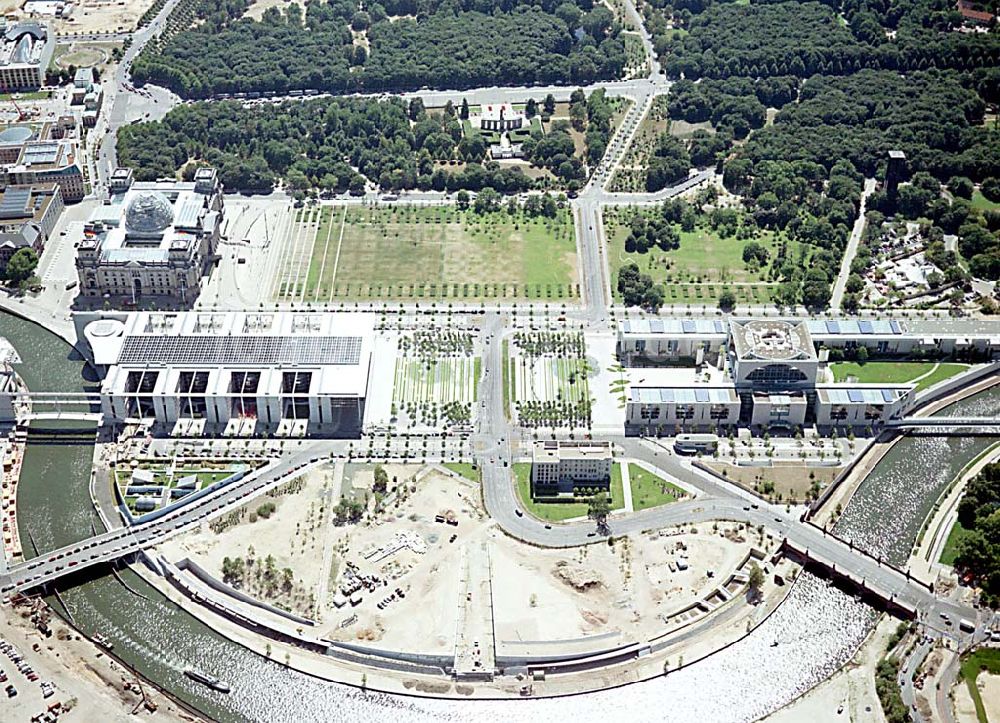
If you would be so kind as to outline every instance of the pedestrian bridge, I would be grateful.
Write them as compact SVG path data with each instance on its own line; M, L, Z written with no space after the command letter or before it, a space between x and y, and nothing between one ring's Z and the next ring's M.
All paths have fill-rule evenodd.
M13 413L12 418L0 418L0 422L15 422L21 425L27 425L33 421L79 421L101 423L103 416L101 412L101 397L99 392L40 392L19 391L9 394L10 405L0 405L0 409L5 408Z
M100 423L103 419L103 413L99 412L71 411L58 411L54 412L29 412L17 415L17 420L20 425L29 425L31 421L54 420L78 421Z

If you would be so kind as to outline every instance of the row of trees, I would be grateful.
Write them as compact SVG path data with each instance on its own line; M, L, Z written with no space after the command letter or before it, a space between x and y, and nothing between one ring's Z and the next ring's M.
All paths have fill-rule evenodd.
M151 82L163 85L185 97L198 98L227 93L283 93L300 88L339 92L417 89L424 85L459 88L493 85L568 82L586 83L620 76L626 62L619 26L607 8L587 0L536 3L523 0L427 1L413 13L393 13L395 3L366 5L362 12L352 0L313 0L303 10L293 2L281 10L269 7L260 21L242 17L249 5L249 0L228 0L222 3L196 0L193 26L165 34L162 39L149 45L134 62L132 73L138 83ZM365 46L354 42L351 30L367 33L370 55Z
M969 482L958 508L958 521L968 533L959 540L955 565L957 569L971 573L976 579L982 590L982 601L992 607L1000 607L1000 463L985 465L981 472Z

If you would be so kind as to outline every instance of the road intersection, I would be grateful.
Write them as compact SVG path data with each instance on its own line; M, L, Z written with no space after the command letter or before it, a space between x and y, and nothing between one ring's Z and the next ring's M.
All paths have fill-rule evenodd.
M598 530L591 521L549 524L526 513L517 497L511 473L523 435L509 420L502 387L503 337L511 332L512 309L489 307L480 318L482 360L473 454L482 472L483 498L487 512L507 534L532 544L557 548L597 543L606 532L616 536L688 523L727 519L762 527L773 535L812 552L913 610L930 626L942 620L975 619L975 611L935 596L926 586L812 526L734 486L703 474L653 442L617 436L612 438L624 457L643 461L701 491L695 499L610 518L609 530ZM118 528L14 566L0 577L3 594L45 585L64 576L151 548L169 537L223 513L323 460L352 455L351 442L309 439L298 450L229 486L177 508L150 522L128 528ZM650 74L647 78L598 84L612 96L627 98L632 103L586 186L571 203L577 223L584 307L566 314L592 331L609 331L614 310L601 220L603 206L618 204L655 204L706 182L713 172L701 170L682 183L655 194L619 193L606 190L655 96L667 93L671 85L661 74L650 40L632 1L626 0L625 9L636 22L650 58ZM151 24L138 31L115 74L105 132L97 152L95 192L102 190L116 164L115 146L118 129L135 121L160 117L178 101L160 88L134 89L129 82L129 65L146 42L158 35L177 0L169 0ZM489 88L460 91L418 91L401 97L420 97L428 106L466 97L471 103L525 100L551 94L566 99L573 87Z

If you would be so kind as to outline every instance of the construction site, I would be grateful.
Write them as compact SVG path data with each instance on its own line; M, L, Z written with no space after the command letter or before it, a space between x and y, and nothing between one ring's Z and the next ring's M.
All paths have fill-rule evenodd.
M750 566L771 556L778 544L771 536L735 522L686 525L584 546L558 549L530 547L507 536L483 513L477 481L443 466L338 464L322 464L247 506L162 546L158 552L179 567L192 563L227 586L314 623L311 634L325 640L395 653L452 660L456 676L489 676L497 659L580 655L657 638L700 621L735 598L747 596Z

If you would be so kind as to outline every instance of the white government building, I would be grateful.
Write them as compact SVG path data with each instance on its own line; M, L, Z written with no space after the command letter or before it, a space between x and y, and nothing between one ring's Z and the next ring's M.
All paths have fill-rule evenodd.
M819 374L832 349L866 348L873 356L973 353L984 361L1000 356L1000 324L989 320L931 319L908 320L696 319L653 318L623 321L618 333L617 354L624 365L642 368L642 378L628 386L626 402L626 429L648 432L713 431L738 425L766 428L793 428L806 425L854 427L873 427L904 414L913 401L915 384L823 383ZM685 378L675 366L686 364L690 367ZM690 371L704 370L703 375L693 380Z
M148 423L157 433L190 436L302 436L357 437L364 423L372 369L375 315L358 313L262 312L186 312L78 313L74 319L99 373L103 375L101 395L105 423Z

